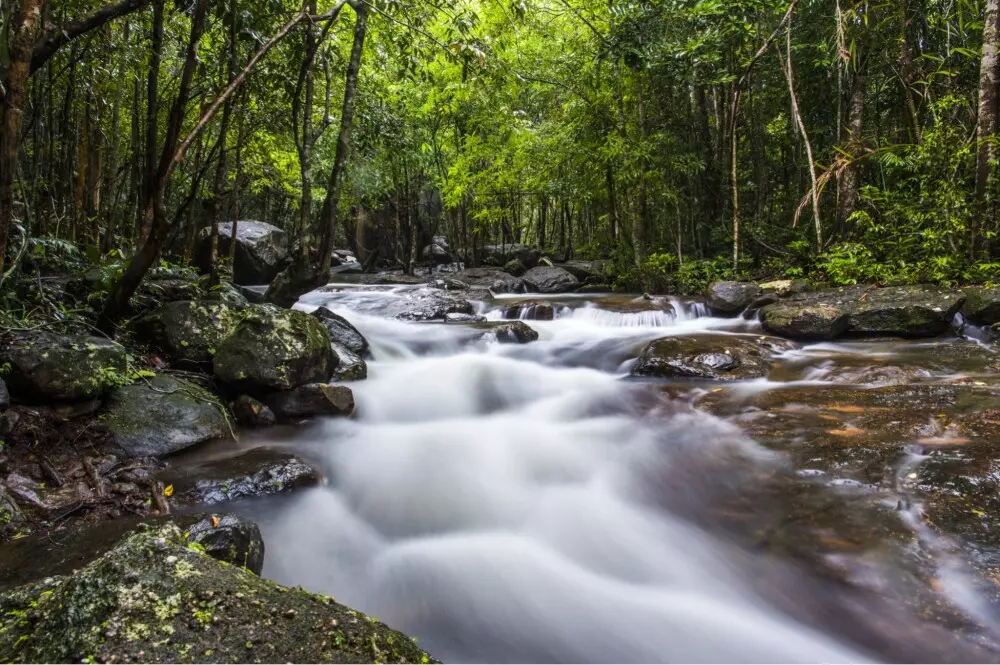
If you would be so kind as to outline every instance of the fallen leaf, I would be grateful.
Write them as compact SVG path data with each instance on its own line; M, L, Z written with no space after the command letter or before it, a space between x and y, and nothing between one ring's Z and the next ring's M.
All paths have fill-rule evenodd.
M172 496L173 492L174 492L174 488L172 484L170 484L165 487L163 491L164 496L168 497Z
M851 426L849 426L844 428L835 430L827 430L827 434L846 437L857 436L865 434L867 430Z
M217 528L219 525L220 521L218 517L214 515L211 518L213 528Z

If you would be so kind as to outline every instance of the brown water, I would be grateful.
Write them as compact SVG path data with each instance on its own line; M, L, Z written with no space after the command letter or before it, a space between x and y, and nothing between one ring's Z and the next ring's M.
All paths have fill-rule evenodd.
M418 638L420 644L445 661L591 662L995 661L999 660L995 566L999 565L1000 358L992 349L958 338L916 342L890 340L803 346L774 358L768 379L729 384L627 379L628 368L647 341L669 334L756 334L755 321L711 318L697 305L673 300L672 313L624 298L563 298L552 321L530 321L541 339L525 345L499 345L466 325L398 322L380 315L419 286L310 293L299 307L327 306L349 318L369 339L374 350L368 380L356 383L357 419L320 421L293 432L257 433L250 444L293 447L321 465L327 480L323 487L240 506L260 522L268 548L264 574L282 582L324 591ZM495 319L504 301L486 300L478 308Z

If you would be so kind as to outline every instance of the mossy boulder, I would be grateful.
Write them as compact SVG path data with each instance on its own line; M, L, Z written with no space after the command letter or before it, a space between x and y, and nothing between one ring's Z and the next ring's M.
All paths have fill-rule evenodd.
M136 325L137 331L146 338L170 360L179 367L197 369L211 366L214 356L222 342L232 334L244 316L240 310L226 303L206 301L188 301L171 302L139 320Z
M286 588L262 579L242 567L221 563L188 542L185 531L173 522L134 531L100 557L70 575L58 576L0 593L0 659L19 662L121 661L135 662L428 662L431 658L404 635L367 616L336 603L332 598Z
M709 285L706 295L707 305L713 313L727 316L739 314L758 299L764 293L758 285L747 282L723 281L716 281Z
M992 288L971 288L963 290L966 297L961 310L963 315L967 321L975 325L984 326L990 326L1000 322L1000 287Z
M120 345L102 337L61 335L40 331L21 331L7 333L0 341L0 364L9 363L11 369L6 379L14 398L28 400L82 401L101 396L123 381L127 363L126 350Z
M288 420L322 415L333 416L353 416L355 405L353 393L347 386L322 383L316 383L300 386L289 391L273 393L265 397L265 402L280 419Z
M797 305L780 302L764 307L761 311L761 319L764 329L771 333L793 339L808 340L832 340L841 336L848 330L848 313L842 308L820 303Z
M516 277L521 277L528 269L519 259L513 258L504 265L504 271Z
M173 485L174 491L169 503L178 506L208 505L241 499L276 494L317 484L321 475L312 467L294 455L266 448L257 448L235 456L183 465L166 469L159 476L165 485Z
M234 390L254 395L277 390L289 390L300 385L328 381L337 365L338 359L332 348L329 332L318 319L303 312L267 306L254 306L247 311L245 316L229 337L220 344L213 363L215 377Z
M109 398L104 421L116 444L126 455L135 457L167 455L205 441L230 435L225 408L214 395L192 382L162 374L118 389Z
M632 376L671 378L692 378L718 380L739 380L766 377L770 370L770 360L773 355L795 347L794 343L779 338L713 334L694 336L670 336L657 339L647 345L631 371Z

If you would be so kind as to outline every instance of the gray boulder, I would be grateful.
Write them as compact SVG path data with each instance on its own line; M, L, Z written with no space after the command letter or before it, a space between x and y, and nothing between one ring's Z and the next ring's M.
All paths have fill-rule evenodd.
M508 304L503 310L503 318L510 320L553 320L555 315L555 308L552 303L544 301L519 301Z
M558 265L569 272L582 283L584 282L602 279L606 277L606 262L599 260L587 261L589 260L570 260Z
M340 380L359 380L367 377L367 366L365 359L371 356L369 343L365 337L345 318L324 307L311 312L327 329L330 335L332 347L339 359L339 363L334 371L334 377Z
M201 548L190 546L189 533L173 522L132 532L103 554L71 574L54 576L0 593L0 658L9 662L77 662L85 659L100 662L430 662L430 657L405 636L362 614L338 604L331 598L279 586L234 565L224 566Z
M770 369L770 359L774 354L795 347L790 341L769 337L756 337L716 334L693 336L670 336L657 339L647 345L631 371L632 376L671 378L692 378L728 381L766 377Z
M515 277L521 277L528 269L520 260L515 258L507 262L504 266L504 271Z
M761 288L753 283L729 281L718 281L710 284L706 295L707 304L713 313L723 315L735 315L743 311L761 296L763 292Z
M955 315L964 303L966 295L931 286L902 286L870 290L858 298L850 307L848 332L853 336L881 336L886 335L919 338L935 336L948 331Z
M771 333L793 339L808 340L832 340L842 336L847 331L849 324L848 312L841 308L823 303L803 304L795 304L781 302L764 307L761 311L761 318L764 329Z
M452 257L447 239L443 236L434 236L430 244L424 247L421 254L423 261L436 265L440 265L452 263Z
M480 254L481 258L480 263L486 266L502 267L510 260L517 259L527 268L535 267L541 257L541 253L537 249L516 243L511 244L486 245L482 249Z
M487 321L484 316L476 314L454 313L450 313L445 316L445 323L479 323Z
M301 386L288 391L272 393L265 398L265 402L280 419L293 419L324 415L329 416L352 416L355 408L353 393L347 386L322 383L315 383Z
M527 271L521 278L527 286L529 291L548 294L555 293L562 293L574 290L580 286L579 280L567 271L558 267L538 266Z
M286 233L281 229L268 223L257 221L237 221L237 234L233 270L233 282L242 285L256 285L269 283L282 270L288 259L288 249ZM208 272L209 262L211 227L205 227L199 233L195 254L195 262L203 272ZM224 256L228 254L232 228L232 222L219 224L219 253Z
M166 375L160 374L147 380L117 389L111 396L107 405L104 421L116 445L129 457L164 456L208 440L225 437L231 434L224 407L212 394L192 382Z
M38 400L73 401L86 400L101 396L123 381L127 365L125 348L105 338L86 336L66 336L40 331L19 331L7 333L0 341L0 365L9 364L11 370L6 379L12 394L21 399Z
M517 344L522 344L537 340L539 336L538 332L522 321L518 321L496 322L492 322L481 325L489 331L484 335L489 339L504 344L510 343Z
M339 360L332 349L330 335L326 328L317 318L296 310L287 310L264 306L255 306L247 314L228 338L220 344L213 363L215 376L232 389L252 395L278 390L289 390L300 385L329 380Z

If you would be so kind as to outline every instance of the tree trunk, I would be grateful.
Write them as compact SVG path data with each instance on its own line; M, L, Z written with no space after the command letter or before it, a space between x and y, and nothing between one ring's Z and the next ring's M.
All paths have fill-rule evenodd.
M868 50L865 42L861 42L857 47L855 65L851 84L845 140L846 144L845 149L848 161L844 167L838 183L838 226L841 234L847 232L850 217L856 209L859 202L860 169L857 160L861 154L861 139L863 127L863 116L867 87Z
M228 165L228 135L233 109L234 99L232 95L224 104L219 137L219 162L216 170L213 188L213 209L210 245L210 271L209 286L217 286L220 280L218 266L219 225L222 215L222 202ZM228 42L229 40L228 81L231 85L237 75L238 39L238 9L236 0L231 0Z
M351 146L351 135L358 76L367 28L368 8L362 1L351 5L356 14L353 45L347 69L340 125L334 162L328 182L326 195L320 215L319 226L323 232L320 245L318 266L310 265L309 261L295 260L270 285L265 297L269 302L288 307L295 303L302 294L327 282L333 253L343 176Z
M158 90L159 72L163 46L164 28L164 0L154 0L154 6L149 67L147 77L147 85L145 169L143 175L143 190L137 242L144 243L148 235L153 215L152 204L157 175L157 164L156 159L158 140L158 113L159 109Z
M639 208L637 221L633 224L633 245L635 264L637 268L642 268L646 259L646 238L649 227L647 192L647 176L648 166L645 154L645 145L640 147L639 167L640 165L639 199L638 203ZM636 73L636 92L638 109L640 136L643 144L648 141L648 134L646 108L643 94L641 77Z
M979 213L977 223L973 229L971 246L972 258L978 258L981 239L987 215L986 198L988 185L990 180L991 163L996 153L994 141L997 130L998 100L998 41L1000 41L1000 0L986 0L983 33L983 47L980 68L978 106L979 110L977 133L977 144L975 196Z
M20 11L11 16L7 27L9 64L3 84L5 92L0 100L0 276L3 272L6 248L13 221L14 191L14 177L17 165L21 125L24 115L33 44L40 21L43 0L22 0Z

